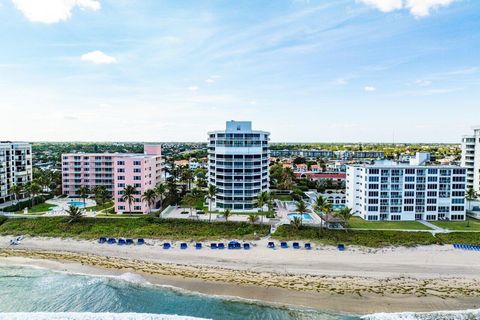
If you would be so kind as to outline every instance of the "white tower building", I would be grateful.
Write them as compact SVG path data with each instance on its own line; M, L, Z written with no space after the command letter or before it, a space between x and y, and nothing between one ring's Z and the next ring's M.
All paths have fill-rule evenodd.
M208 157L209 158L208 175L209 184L216 186L217 190L214 207L219 210L250 211L255 209L255 203L257 195L261 192L269 190L269 132L252 130L252 124L248 121L227 121L225 130L209 132Z
M12 186L16 184L24 186L28 182L32 182L32 153L30 144L21 142L10 142L8 141L4 142L0 141L0 204L15 199L15 195L11 191Z
M473 135L463 136L461 145L462 151L461 165L467 169L467 188L473 187L476 192L480 192L480 126L475 126L477 127L473 127L474 132Z

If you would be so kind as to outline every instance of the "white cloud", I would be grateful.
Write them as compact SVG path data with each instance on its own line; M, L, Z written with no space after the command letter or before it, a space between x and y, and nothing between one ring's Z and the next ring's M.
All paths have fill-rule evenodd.
M410 13L416 17L424 17L429 15L431 10L437 9L441 7L445 7L458 0L357 0L357 1L378 9L383 12L392 12L396 10L405 9L410 11Z
M49 24L67 20L71 17L73 8L77 7L84 10L98 11L101 7L99 0L12 0L13 3L18 10L20 10L27 19L33 22L40 22Z
M376 91L376 88L372 86L365 86L364 89L364 91L368 92L372 92Z
M91 62L95 64L107 64L116 63L117 59L114 57L107 55L101 51L97 50L82 55L80 60Z
M431 81L430 80L422 79L418 79L420 80L416 80L415 83L416 84L419 86L426 87L424 86L429 86L431 85Z
M403 0L356 0L372 7L374 7L383 12L391 12L395 10L401 9L403 6Z
M348 84L348 80L344 78L338 78L334 80L333 83L335 85L344 85Z
M219 79L222 78L218 75L212 75L204 81L207 83L213 83Z
M197 86L189 86L187 89L190 91L194 92L198 91L199 87Z
M441 7L445 7L457 0L406 0L405 8L409 9L412 14L417 17L421 17L428 16L432 9L436 9Z

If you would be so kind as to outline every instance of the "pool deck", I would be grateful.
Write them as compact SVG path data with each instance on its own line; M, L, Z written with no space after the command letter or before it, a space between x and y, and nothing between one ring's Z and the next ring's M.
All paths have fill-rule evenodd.
M70 205L69 202L81 202L83 205L83 199L75 198L55 198L46 201L47 204L57 205L45 214L45 216L61 216L68 215L66 212ZM86 199L85 204L86 202L86 216L94 216L97 214L87 208L92 207L96 205L95 201L91 199Z

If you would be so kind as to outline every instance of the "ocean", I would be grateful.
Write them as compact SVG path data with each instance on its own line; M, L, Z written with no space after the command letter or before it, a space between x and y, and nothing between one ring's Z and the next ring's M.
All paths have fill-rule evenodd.
M480 310L459 311L453 312L377 314L365 316L335 314L306 309L275 306L261 303L193 293L170 287L151 285L139 276L127 273L116 277L71 274L39 268L0 265L0 320L98 320L197 320L201 319L236 320L250 319L255 320L360 320L444 320L448 319L465 320L480 319Z

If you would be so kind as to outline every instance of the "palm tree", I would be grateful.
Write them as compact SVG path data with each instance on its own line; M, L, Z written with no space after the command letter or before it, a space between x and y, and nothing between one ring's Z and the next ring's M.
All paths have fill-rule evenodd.
M156 186L155 191L156 193L159 198L160 207L160 211L163 207L163 200L165 195L167 191L166 185L162 183L160 183Z
M256 207L258 207L262 213L261 218L262 219L261 223L263 223L263 208L269 201L271 197L268 191L264 191L260 193L259 193L256 200Z
M476 199L477 197L477 195L473 187L469 187L466 193L465 197L468 202L469 200L469 211L471 211L472 207L472 201Z
M68 209L66 211L68 214L70 218L69 223L74 222L80 220L83 214L82 210L78 207L76 206L70 205Z
M217 192L217 189L215 185L210 184L208 187L207 196L207 197L209 201L209 223L211 220L211 209L212 201L215 200Z
M145 190L142 196L142 200L146 203L149 209L149 212L151 212L151 207L155 204L157 196L156 191L153 189L147 189L149 190Z
M77 191L81 199L83 200L84 208L86 207L86 198L87 198L90 191L89 191L88 187L84 186L81 186Z
M182 172L181 177L183 181L187 183L187 189L190 190L191 188L191 183L193 179L193 174L191 170L190 170L188 166L186 166L182 168Z
M313 209L320 215L321 221L320 228L323 228L323 217L321 216L325 215L328 216L332 209L332 207L329 201L325 198L320 195L319 194L313 205Z
M339 211L336 214L336 216L340 217L344 222L346 232L348 232L348 229L349 221L354 215L354 213L352 213L352 209L350 208L345 208L347 207L343 208Z
M232 215L230 210L228 209L224 211L223 216L225 219L225 221L228 221L228 218Z
M248 218L249 219L247 220L253 224L258 220L258 216L255 214L249 214Z
M302 225L302 219L298 217L294 217L291 221L291 225L293 226L296 231L298 231Z
M189 208L190 213L190 217L194 216L193 215L193 209L195 206L198 200L198 199L195 194L194 194L191 192L186 195L185 196L183 199L184 204Z
M10 191L15 195L15 201L18 201L19 198L22 193L23 190L22 185L16 184L15 184L11 187Z
M137 191L135 187L131 185L128 185L124 188L123 193L123 194L121 198L124 201L128 203L129 207L129 211L131 214L131 205L135 200L135 196L137 193Z
M25 189L30 196L31 198L31 206L33 207L35 203L35 197L41 192L41 188L39 184L35 182L30 182L32 183L28 183Z
M300 219L300 225L302 225L303 221L303 214L307 211L307 207L304 201L302 200L301 200L296 203L296 210L299 214L300 216L299 221Z
M95 201L100 205L104 204L110 197L110 194L105 186L96 186L93 190L93 192L95 196Z

